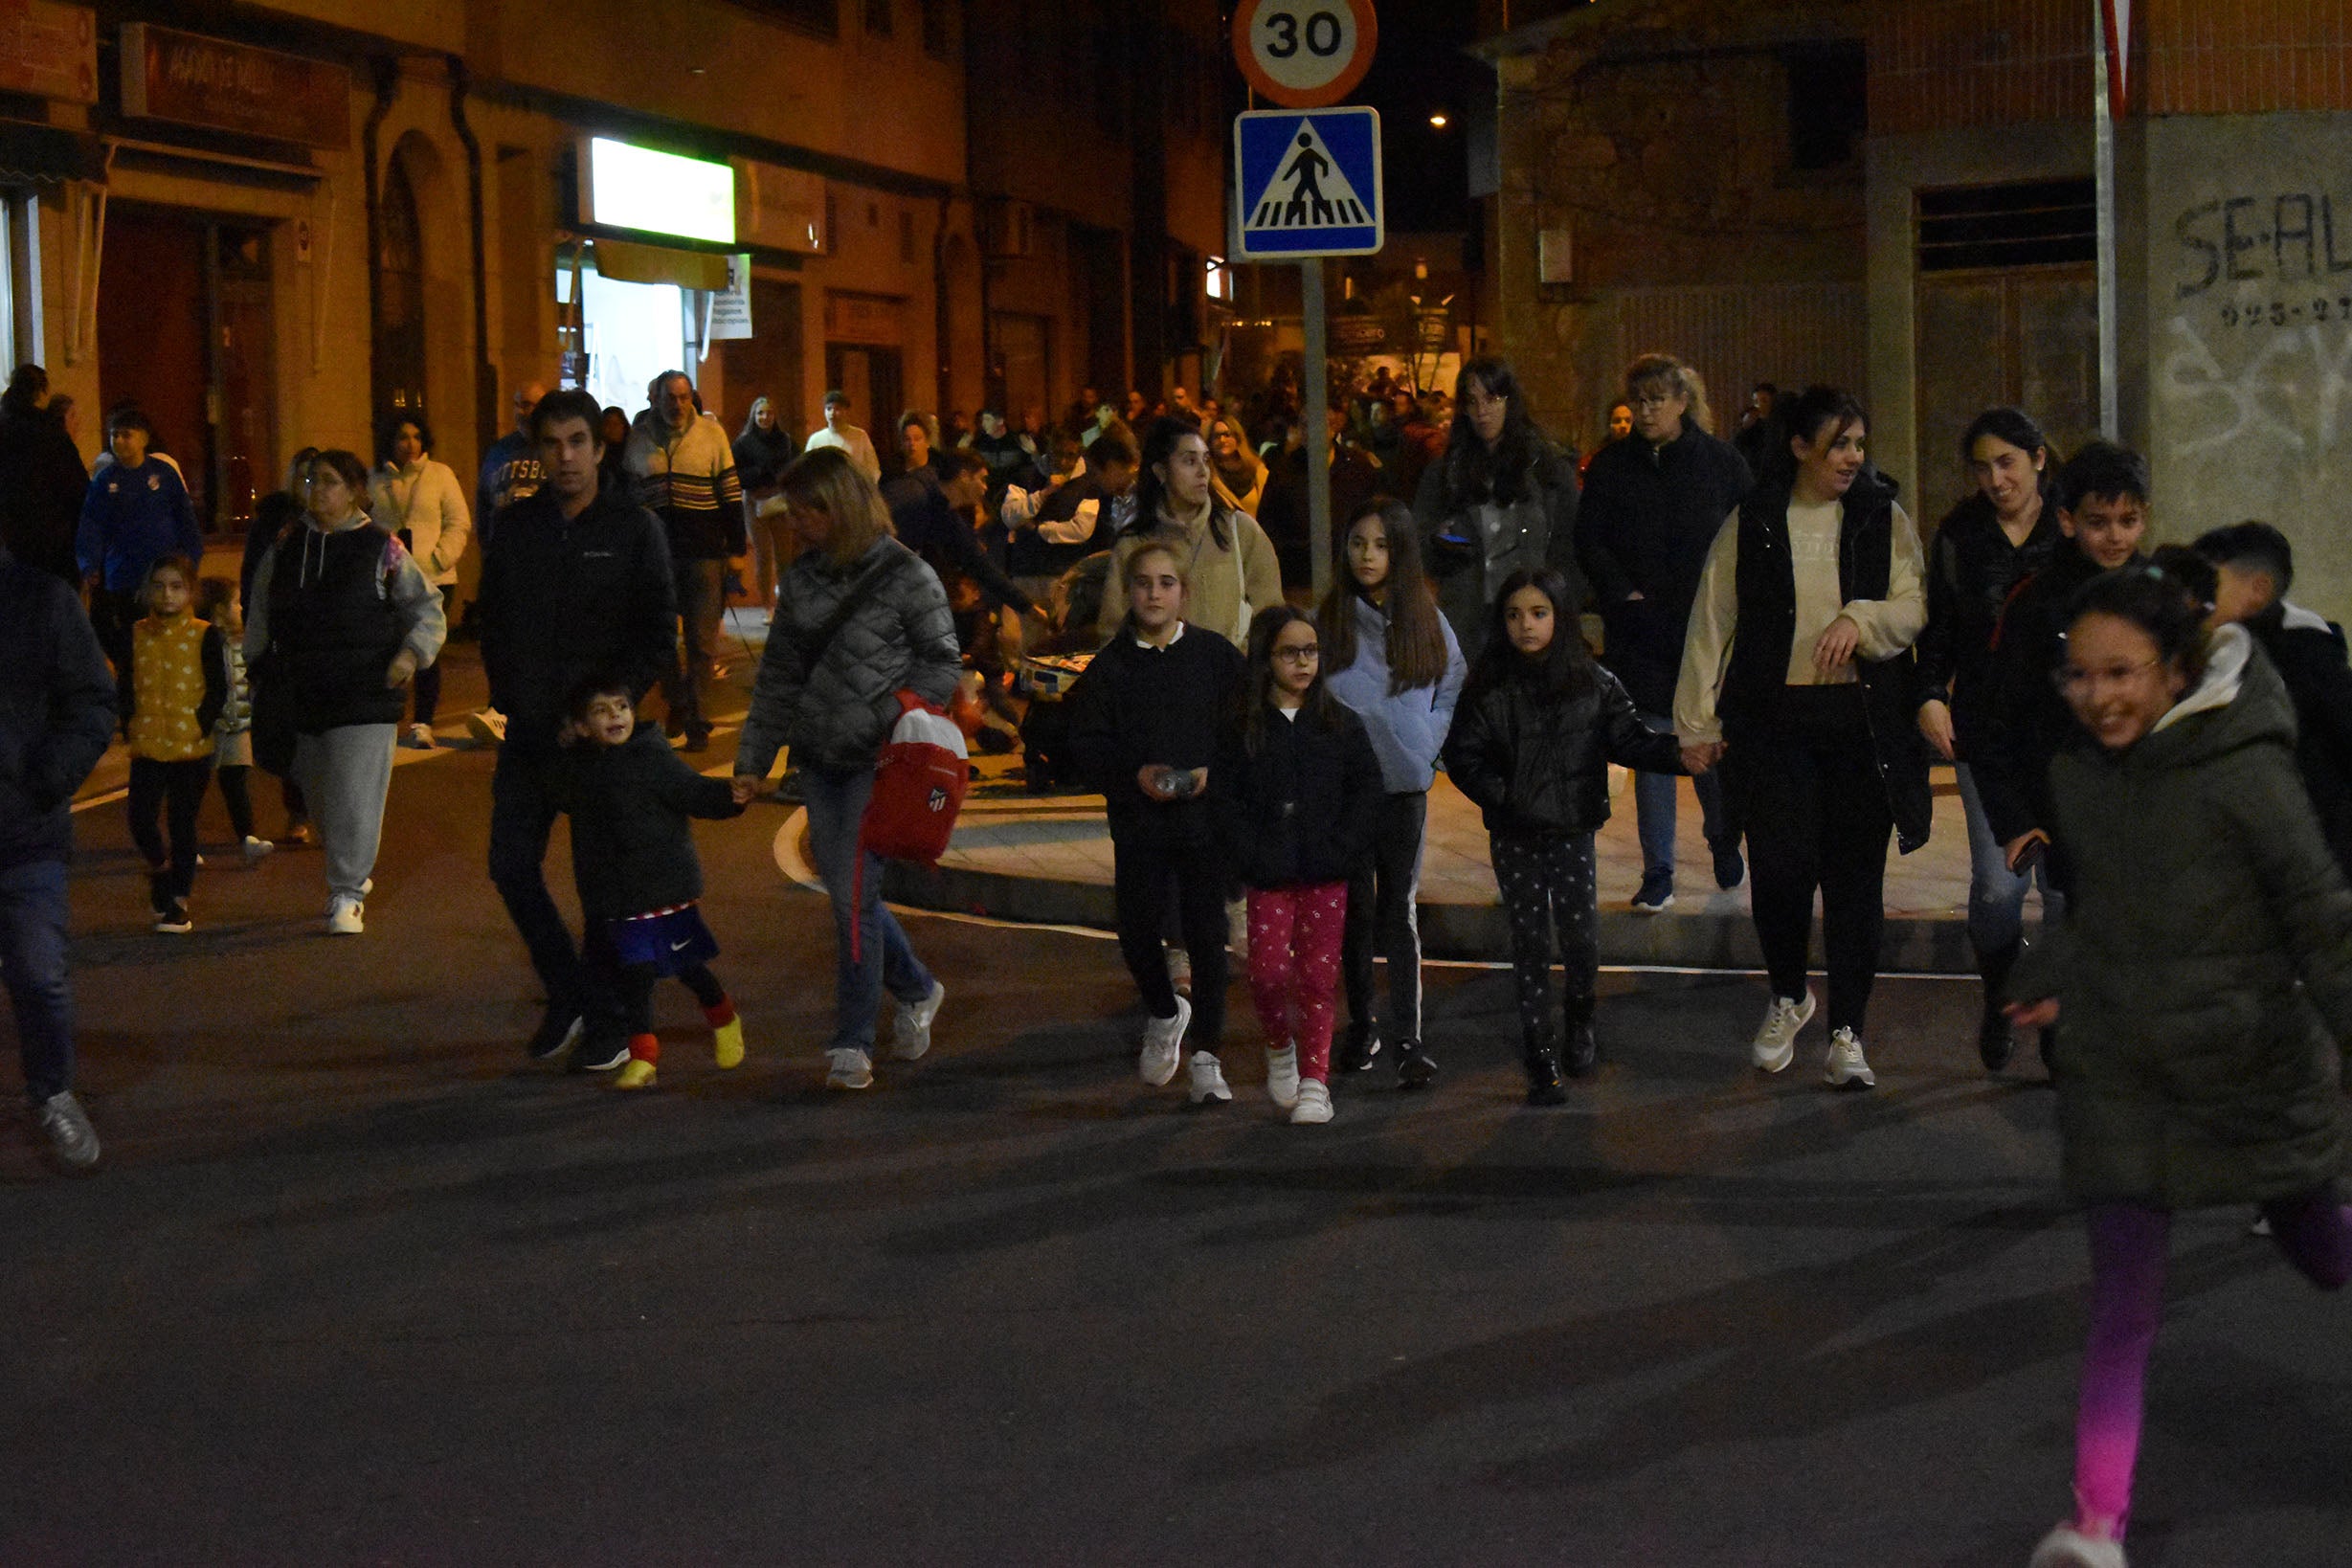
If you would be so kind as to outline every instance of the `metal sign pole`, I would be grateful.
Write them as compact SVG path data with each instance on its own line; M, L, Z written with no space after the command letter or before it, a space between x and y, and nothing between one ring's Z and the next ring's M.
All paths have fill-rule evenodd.
M1305 455L1307 462L1312 592L1318 605L1331 586L1332 561L1330 389L1324 271L1321 258L1303 260L1301 270L1305 346L1301 392L1306 422Z
M2115 153L2107 28L2101 0L2093 0L2094 127L2099 401L2101 434L2111 441L2120 439L2117 353L2117 303Z

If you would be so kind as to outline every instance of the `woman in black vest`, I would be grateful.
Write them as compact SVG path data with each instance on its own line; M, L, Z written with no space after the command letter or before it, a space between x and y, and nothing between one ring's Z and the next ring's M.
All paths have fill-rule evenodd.
M360 504L367 492L367 468L348 451L327 450L312 460L305 516L265 555L255 574L245 635L257 724L283 725L296 734L292 774L301 784L326 854L328 932L352 935L364 930L364 902L370 889L397 731L411 678L437 656L447 630L439 594L399 542L370 520Z
M1795 1039L1816 1007L1806 981L1812 907L1817 888L1823 901L1830 1042L1824 1076L1833 1087L1873 1086L1861 1040L1882 931L1886 844L1892 829L1906 854L1927 841L1931 808L1924 750L1915 721L1912 647L1927 618L1920 543L1890 482L1864 463L1865 413L1848 393L1815 386L1789 409L1787 455L1726 522L1707 560L1689 629L1673 715L1682 745L1722 756L1728 796L1746 827L1753 875L1751 906L1774 997L1752 1051L1758 1068L1778 1073L1793 1059Z
M1457 380L1455 416L1445 456L1425 470L1413 506L1433 575L1440 577L1440 604L1467 659L1475 660L1490 626L1487 612L1502 581L1514 571L1549 564L1561 571L1579 604L1584 591L1574 550L1579 491L1576 467L1536 426L1509 362L1485 356L1466 364Z

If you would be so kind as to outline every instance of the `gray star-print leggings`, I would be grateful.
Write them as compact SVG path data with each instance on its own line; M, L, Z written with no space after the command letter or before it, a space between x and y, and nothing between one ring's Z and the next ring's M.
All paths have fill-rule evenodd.
M1571 998L1592 997L1598 971L1597 896L1593 834L1490 834L1490 855L1509 925L1516 993L1524 1035L1530 1045L1549 1044L1557 1036L1549 973L1556 947L1565 972L1566 994Z

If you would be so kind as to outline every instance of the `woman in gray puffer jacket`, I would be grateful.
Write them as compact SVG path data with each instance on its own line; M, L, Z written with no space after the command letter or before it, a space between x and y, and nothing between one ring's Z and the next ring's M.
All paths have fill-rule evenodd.
M2120 1568L2147 1360L2161 1319L2170 1221L2178 1208L2258 1203L2288 1260L2324 1289L2352 1280L2352 1219L2335 1186L2346 1152L2341 1054L2352 1039L2352 898L2328 850L2295 765L2293 710L2281 680L2239 627L2224 627L2207 642L2201 623L2212 594L2212 570L2180 549L2095 577L2074 598L2060 684L2085 730L2050 771L2058 832L2077 868L2062 929L2028 952L2010 980L2017 1022L2047 1025L2064 1012L2055 1067L2065 1184L2085 1204L2094 1284L2077 1423L2076 1516L2043 1541L2033 1568Z
M831 899L837 936L837 1021L828 1053L830 1087L868 1088L882 992L898 998L892 1052L904 1061L923 1055L944 989L917 958L904 931L881 902L882 867L870 855L860 877L861 825L881 752L901 711L896 694L903 689L941 706L953 696L961 665L952 614L936 573L891 535L888 511L874 486L837 448L820 448L793 461L781 475L776 504L787 510L805 548L779 581L777 604L733 767L736 797L748 802L762 786L778 751L789 745L808 815L810 850Z

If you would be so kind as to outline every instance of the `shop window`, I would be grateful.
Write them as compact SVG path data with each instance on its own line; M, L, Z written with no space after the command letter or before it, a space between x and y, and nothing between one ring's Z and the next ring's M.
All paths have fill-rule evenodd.
M1923 190L1916 192L1915 228L1918 271L1928 273L2091 262L2096 256L2095 184L2088 178Z
M736 0L739 4L800 32L827 39L838 39L840 34L840 0Z
M1844 169L1854 163L1860 144L1867 135L1867 77L1865 52L1859 42L1838 42L1790 51L1782 56L1787 78L1787 115L1791 169L1803 171Z
M893 0L862 0L862 22L864 30L870 36L890 37L894 33Z

